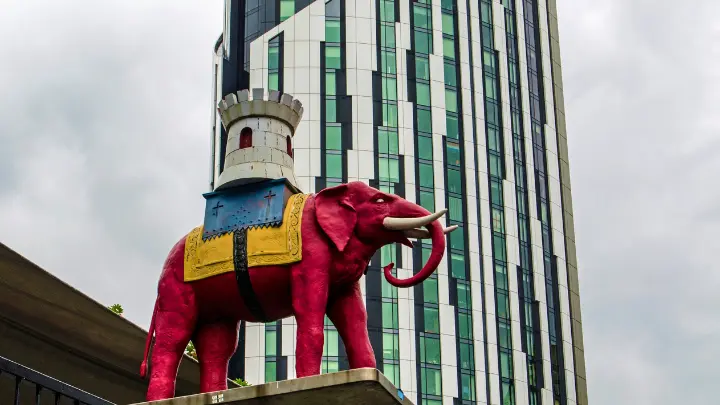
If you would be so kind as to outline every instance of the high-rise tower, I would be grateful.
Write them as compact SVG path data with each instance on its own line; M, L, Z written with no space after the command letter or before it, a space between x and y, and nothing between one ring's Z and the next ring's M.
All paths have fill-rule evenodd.
M587 404L582 329L555 0L227 0L224 33L215 47L211 187L220 181L225 163L227 137L215 108L224 95L253 87L290 93L304 104L303 124L295 131L293 151L297 186L306 193L356 179L417 202L432 211L449 208L448 225L461 226L450 236L445 259L433 277L413 289L392 289L381 275L380 263L395 262L402 278L421 267L430 246L386 246L373 259L362 284L369 316L368 325L379 368L417 404ZM231 376L242 376L253 383L294 377L295 326L292 318L275 323L242 325L240 347L231 365ZM331 323L327 322L323 373L348 367L344 350Z

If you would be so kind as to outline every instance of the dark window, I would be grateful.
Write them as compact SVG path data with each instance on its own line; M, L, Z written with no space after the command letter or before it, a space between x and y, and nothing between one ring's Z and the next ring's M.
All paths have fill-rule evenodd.
M252 147L252 131L253 130L248 127L244 127L246 128L243 128L240 134L240 149L242 149Z
M286 140L287 150L288 155L290 155L290 157L293 157L292 145L291 136L287 136Z

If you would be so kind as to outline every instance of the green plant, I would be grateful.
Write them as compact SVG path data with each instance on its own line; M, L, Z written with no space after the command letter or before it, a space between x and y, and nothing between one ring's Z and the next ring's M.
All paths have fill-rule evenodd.
M197 360L197 353L193 343L190 341L187 346L185 350L185 354Z
M230 380L242 387L251 386L251 384L241 378L237 378Z
M124 311L123 307L119 304L114 304L108 307L108 309L118 315L122 315L124 312Z

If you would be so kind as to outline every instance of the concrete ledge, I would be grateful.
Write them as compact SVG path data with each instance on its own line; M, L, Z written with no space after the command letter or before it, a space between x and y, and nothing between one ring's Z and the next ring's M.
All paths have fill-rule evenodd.
M400 391L379 371L375 369L365 368L265 384L222 391L175 398L166 400L142 403L146 405L204 405L217 404L240 405L306 405L320 404L325 405L359 405L363 404L380 405L412 405L411 401Z

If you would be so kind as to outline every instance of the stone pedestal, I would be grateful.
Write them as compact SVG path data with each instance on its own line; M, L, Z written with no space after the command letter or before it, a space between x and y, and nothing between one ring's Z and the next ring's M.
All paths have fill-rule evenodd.
M369 368L345 371L291 380L282 381L247 387L230 389L225 391L181 397L160 401L149 402L136 405L207 405L216 404L239 405L312 405L316 404L327 405L395 405L399 404L412 405L411 401L400 391L378 370Z

